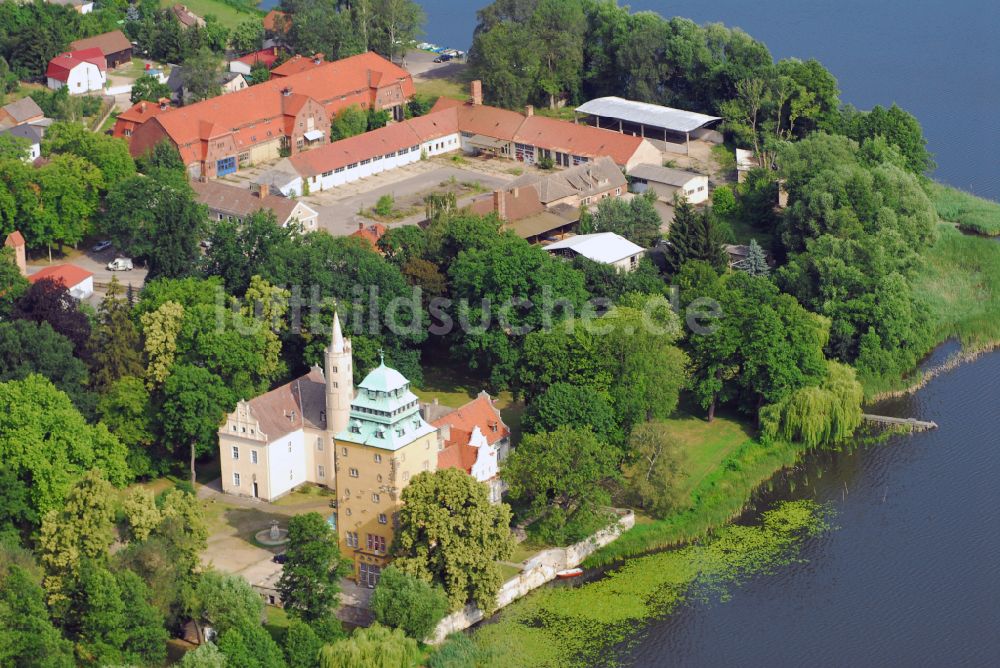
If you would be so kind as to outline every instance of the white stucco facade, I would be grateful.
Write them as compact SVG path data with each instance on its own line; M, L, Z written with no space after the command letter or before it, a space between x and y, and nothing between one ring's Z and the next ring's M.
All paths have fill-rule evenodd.
M64 86L67 86L71 95L81 94L103 90L106 81L105 75L96 64L85 62L80 62L71 70L65 83L58 79L48 76L48 87L53 90L58 90Z

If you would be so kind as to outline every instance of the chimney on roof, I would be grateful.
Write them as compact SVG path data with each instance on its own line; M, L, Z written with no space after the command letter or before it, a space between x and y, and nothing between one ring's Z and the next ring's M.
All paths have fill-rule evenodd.
M483 105L482 84L481 80L473 80L470 85L471 99L471 103L474 105Z
M290 87L286 87L281 90L281 94L284 96L290 96L292 92L292 88Z
M169 99L165 97L161 97L158 101L159 106L161 110L166 110L169 106Z
M500 219L505 221L507 220L506 209L506 204L503 190L498 189L493 192L493 208Z
M528 104L530 105L526 105L525 110L525 116L530 117L534 116L534 109L533 105Z
M364 229L364 224L363 222L359 222L358 225L358 231L363 231Z
M324 54L322 53L315 53L313 56L313 63L318 65L319 64L324 61Z
M140 102L139 109L141 113L145 113L147 105L146 101L144 100Z
M269 185L266 183L262 183L258 185L257 196L261 199L266 198L269 194Z

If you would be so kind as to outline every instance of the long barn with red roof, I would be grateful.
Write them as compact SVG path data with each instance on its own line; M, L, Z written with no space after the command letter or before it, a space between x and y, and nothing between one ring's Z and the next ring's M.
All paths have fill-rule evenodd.
M403 118L403 106L414 94L412 79L406 71L378 55L370 52L333 62L310 62L312 66L296 74L274 79L231 94L217 97L157 115L134 129L129 148L135 157L150 150L164 139L176 146L191 176L213 178L237 171L241 167L277 159L284 151L293 156L326 143L332 116L349 106L390 111L397 120Z

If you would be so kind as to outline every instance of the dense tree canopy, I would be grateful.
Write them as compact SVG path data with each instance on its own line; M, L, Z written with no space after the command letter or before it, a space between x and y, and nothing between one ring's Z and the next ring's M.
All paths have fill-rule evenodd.
M306 621L315 621L332 615L339 603L339 577L343 574L344 566L336 534L321 514L312 512L293 517L288 524L288 542L285 552L287 557L277 587L286 608L294 615Z
M515 545L509 530L510 510L507 504L490 504L486 487L461 470L450 468L431 472L423 472L414 477L402 492L403 505L399 513L398 529L393 545L395 566L404 572L443 587L452 608L457 608L469 601L475 601L483 610L492 610L496 604L495 596L502 582L498 561L508 559Z

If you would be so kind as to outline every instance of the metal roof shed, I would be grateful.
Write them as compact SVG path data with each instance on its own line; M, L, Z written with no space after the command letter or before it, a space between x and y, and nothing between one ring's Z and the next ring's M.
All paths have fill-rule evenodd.
M626 123L638 126L641 136L653 138L652 134L646 135L647 128L658 130L662 135L664 141L669 141L668 134L683 135L687 144L691 133L721 120L721 118L684 110L611 96L591 100L576 108L576 112L594 117L598 127L602 127L601 120L617 121L618 131L624 133Z

